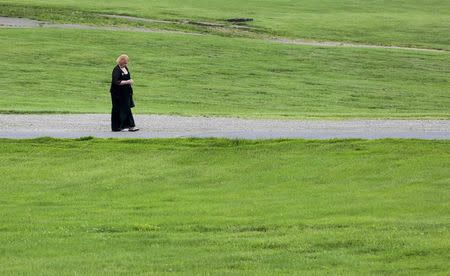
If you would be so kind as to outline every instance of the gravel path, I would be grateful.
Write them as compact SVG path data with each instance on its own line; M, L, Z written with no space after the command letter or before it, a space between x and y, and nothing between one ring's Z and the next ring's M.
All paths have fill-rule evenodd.
M32 20L33 19L22 18L4 17L0 17L0 26L5 27L17 27L15 28L24 27L39 27L40 25L40 21Z
M250 139L299 138L327 139L332 138L365 138L370 139L385 138L450 139L450 120L346 120L342 121L324 120L268 120L210 117L191 117L160 115L135 115L135 121L142 131L134 132L110 132L110 114L33 115L0 114L0 138L31 138L45 136L61 138L75 138L83 136L129 138L158 138L181 137L216 137Z
M0 17L0 27L7 28L35 28L39 27L46 28L71 29L97 30L112 31L128 31L133 32L156 33L170 33L190 35L201 35L203 34L188 32L167 30L153 29L146 28L140 27L126 27L104 26L95 26L79 24L56 24L24 18Z
M109 31L125 31L153 33L171 33L189 35L204 35L199 33L153 29L138 27L125 27L103 26L95 26L79 24L56 24L40 21L24 18L0 17L0 27L13 28L31 28L36 27L51 28L74 29L100 30ZM297 39L275 37L271 38L264 38L263 40L274 43L289 44L325 47L340 47L363 48L386 49L394 49L414 51L438 52L447 53L450 51L445 50L421 48L392 46L376 45L353 43L334 41L320 41L301 39ZM112 15L103 14L99 16L126 19L132 21L159 22L168 22L176 24L184 24L178 22L170 21L156 20L136 17ZM218 27L223 28L224 26L217 24L205 22L197 22L200 24L211 27Z

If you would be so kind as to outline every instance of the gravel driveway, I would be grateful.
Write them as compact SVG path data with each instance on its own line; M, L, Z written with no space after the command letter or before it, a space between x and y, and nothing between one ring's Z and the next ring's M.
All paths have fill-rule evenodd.
M216 137L250 139L299 138L327 139L332 138L365 138L369 139L386 138L450 139L450 120L314 120L268 120L212 117L193 117L158 115L135 115L136 125L142 129L137 132L110 132L110 114L29 115L0 114L0 138L31 138L45 136L64 138L74 138L86 136L128 138L158 138L181 137Z

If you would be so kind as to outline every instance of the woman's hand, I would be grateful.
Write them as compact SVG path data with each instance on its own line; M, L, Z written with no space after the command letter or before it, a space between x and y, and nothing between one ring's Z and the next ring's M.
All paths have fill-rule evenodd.
M129 80L124 80L120 82L120 85L129 85L127 84L132 85L134 84L134 81L131 79Z

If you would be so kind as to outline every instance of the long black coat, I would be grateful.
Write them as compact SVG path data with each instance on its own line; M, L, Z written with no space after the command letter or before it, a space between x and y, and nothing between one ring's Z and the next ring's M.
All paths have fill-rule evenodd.
M131 79L131 74L127 67L126 68L129 74L125 74L120 68L118 64L114 68L112 72L112 77L110 90L112 103L111 125L112 131L118 131L135 126L134 119L131 110L132 107L134 107L134 102L132 98L133 90L131 85L119 85L121 81Z

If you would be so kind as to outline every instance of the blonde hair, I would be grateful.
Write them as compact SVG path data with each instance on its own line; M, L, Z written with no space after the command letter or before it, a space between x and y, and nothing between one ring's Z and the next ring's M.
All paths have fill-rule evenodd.
M124 54L122 54L116 59L116 63L119 64L122 59L126 59L129 60L129 59L128 55Z

